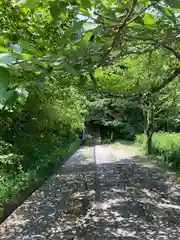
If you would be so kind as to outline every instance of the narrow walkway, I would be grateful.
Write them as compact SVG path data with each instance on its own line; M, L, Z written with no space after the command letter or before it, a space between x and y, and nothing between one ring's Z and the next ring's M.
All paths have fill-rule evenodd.
M140 156L136 156L133 152L112 149L110 146L97 146L94 148L83 148L77 151L61 168L42 188L38 190L3 223L0 227L0 240L38 240L42 239L53 240L63 239L100 240L106 239L141 240L176 240L180 239L180 189L172 180L172 178L152 165L146 164Z

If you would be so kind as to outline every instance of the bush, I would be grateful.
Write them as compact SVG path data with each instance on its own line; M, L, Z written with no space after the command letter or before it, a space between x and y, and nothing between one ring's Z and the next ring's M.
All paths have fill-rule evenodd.
M38 184L44 182L44 180L50 176L53 172L60 162L62 160L66 157L69 156L79 147L80 143L79 139L75 139L77 140L68 145L64 144L64 146L61 146L61 143L58 144L52 148L51 147L51 152L48 154L43 154L42 152L41 158L30 168L27 171L21 170L18 174L14 175L12 170L11 173L7 174L8 173L4 171L0 171L0 190L1 188L0 195L0 219L3 209L4 205L8 203L16 202L18 196L29 188L33 190L35 186L38 186Z
M165 161L169 163L172 167L176 168L180 168L180 133L174 133L158 132L160 133L155 133L153 134L152 143L152 153L156 155L162 156ZM140 145L144 150L146 146L146 137L143 133L142 135L137 135L136 138L136 143Z
M11 152L12 150L12 145L8 143L4 142L6 141L0 140L0 155L3 155Z
M78 89L71 87L62 88L58 85L47 81L43 86L34 84L28 87L29 94L25 103L16 105L11 111L5 109L0 112L0 182L0 207L9 202L16 200L16 196L23 191L40 181L42 181L53 172L54 168L71 150L73 144L78 142L79 146L79 141L77 136L78 132L82 130L86 113L86 100L84 96L79 93Z
M24 157L13 152L13 148L11 144L4 142L6 141L1 140L0 143L0 173L4 172L8 173L15 174L21 170L22 164L24 160Z

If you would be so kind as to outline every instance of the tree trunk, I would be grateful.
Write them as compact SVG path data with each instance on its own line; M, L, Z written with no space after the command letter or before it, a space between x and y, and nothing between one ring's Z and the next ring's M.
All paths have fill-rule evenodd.
M147 143L147 155L151 155L152 153L152 134L148 132L146 133L147 141L146 145Z
M146 145L147 143L146 147L147 145L147 155L151 155L152 153L152 138L153 134L154 120L154 110L153 105L154 104L150 103L149 108L147 111L147 115L146 128L145 132L147 140Z
M113 130L111 133L111 141L113 141L114 135Z

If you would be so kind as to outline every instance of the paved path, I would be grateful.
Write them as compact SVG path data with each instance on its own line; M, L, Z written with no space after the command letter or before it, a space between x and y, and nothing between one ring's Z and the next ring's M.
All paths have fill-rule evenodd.
M42 239L53 240L63 239L100 240L106 239L141 240L176 240L180 239L180 233L178 229L180 225L180 188L176 186L171 177L156 168L152 165L148 164L139 156L136 157L132 151L120 150L115 150L108 146L97 146L94 148L86 148L78 150L44 186L38 190L3 223L0 227L0 240L38 240Z

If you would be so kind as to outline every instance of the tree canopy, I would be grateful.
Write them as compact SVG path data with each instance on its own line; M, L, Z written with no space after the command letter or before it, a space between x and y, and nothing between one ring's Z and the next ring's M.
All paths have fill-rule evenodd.
M55 71L65 71L76 77L86 78L90 75L95 88L97 84L93 73L100 67L109 65L117 61L119 62L131 54L141 54L151 52L160 49L169 57L176 57L179 61L180 57L180 48L179 44L180 36L180 4L178 0L165 0L161 1L157 0L115 0L107 1L81 0L65 1L61 0L49 1L30 0L22 1L13 1L0 0L0 6L1 24L0 28L1 32L0 37L0 59L1 83L0 100L3 108L9 102L21 101L28 96L27 85L33 82L39 82L42 84ZM178 76L180 72L179 62L177 62L167 73L163 80L152 87L151 92L157 92Z

